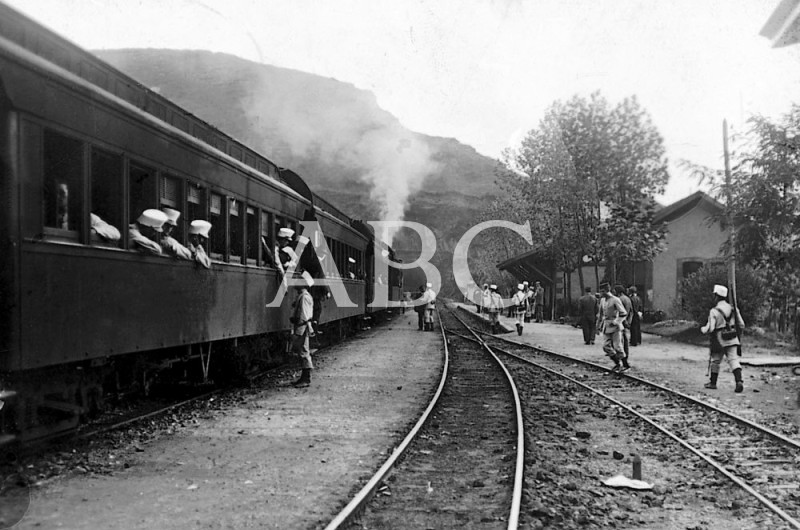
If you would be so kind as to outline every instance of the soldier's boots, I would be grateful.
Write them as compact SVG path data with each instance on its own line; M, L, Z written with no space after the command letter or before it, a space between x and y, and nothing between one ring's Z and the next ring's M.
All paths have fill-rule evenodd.
M522 324L519 324L519 323L515 326L517 327L518 335L521 336L522 334L523 328Z
M710 376L710 381L704 385L704 388L709 389L717 389L717 385L716 385L719 373L711 373Z
M293 386L297 388L301 388L310 386L311 379L310 377L311 369L302 369L300 378L296 381L292 383L292 387Z
M735 390L736 393L742 393L743 391L742 371L741 368L738 368L733 371L736 383Z

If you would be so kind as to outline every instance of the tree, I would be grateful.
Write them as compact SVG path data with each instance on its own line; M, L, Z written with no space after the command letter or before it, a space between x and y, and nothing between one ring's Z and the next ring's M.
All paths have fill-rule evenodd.
M737 264L749 265L760 273L769 287L765 292L769 300L768 325L776 320L778 331L788 330L794 311L792 305L800 293L800 105L793 105L790 111L776 122L761 116L753 116L748 121L748 127L744 132L733 137L731 183L727 184L722 173L704 167L687 164L703 182L710 184L712 193L725 205L725 211L721 214L723 221L732 220L736 229L736 245L734 252ZM730 249L730 239L724 250Z
M553 103L536 128L529 131L518 149L505 151L503 161L511 177L505 177L503 189L508 196L502 205L515 208L504 212L507 217L518 216L521 209L534 228L534 246L542 255L553 259L559 268L566 273L580 269L585 256L606 262L611 273L610 281L615 281L616 264L621 260L648 260L661 250L664 228L653 226L653 195L663 191L668 178L663 140L645 111L633 96L612 107L597 91L588 98L576 96L567 101ZM584 277L580 273L581 291Z

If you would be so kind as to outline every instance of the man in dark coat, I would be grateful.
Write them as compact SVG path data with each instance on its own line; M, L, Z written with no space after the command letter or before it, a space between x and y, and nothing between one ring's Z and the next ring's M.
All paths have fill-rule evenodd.
M630 286L629 288L630 298L633 310L631 324L630 334L631 332L630 346L636 346L642 343L641 326L641 317L643 309L643 305L641 299L638 295L636 286Z
M595 344L596 326L596 318L598 307L597 298L591 293L591 287L585 287L586 294L579 299L579 305L581 313L580 323L583 333L584 341L586 345Z

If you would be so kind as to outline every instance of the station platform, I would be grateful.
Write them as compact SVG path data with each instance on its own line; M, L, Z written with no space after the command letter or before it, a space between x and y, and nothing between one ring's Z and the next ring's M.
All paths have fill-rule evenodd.
M740 394L734 394L734 379L727 362L723 361L717 391L702 387L708 380L709 348L678 342L658 335L643 333L642 344L630 348L629 361L632 368L628 373L662 384L717 405L735 410L750 409L767 413L781 412L787 414L790 421L800 426L800 405L798 376L794 373L797 357L750 345L745 340L743 356L738 358L743 368L745 391ZM610 367L612 363L602 350L602 336L596 336L595 345L585 345L581 329L571 325L549 322L524 324L522 337L517 335L515 327L516 319L500 316L500 322L509 332L501 334L505 338ZM474 304L457 303L458 310L483 319L486 315L477 315Z
M161 433L151 443L122 445L106 456L124 464L110 474L71 472L41 488L34 488L29 512L17 528L123 529L250 528L323 528L381 465L427 405L440 379L443 356L441 333L417 330L417 314L410 311L317 354L310 388L295 389L290 383L298 374L287 371L281 380L260 391L241 391L239 398L203 419L176 429L174 433Z

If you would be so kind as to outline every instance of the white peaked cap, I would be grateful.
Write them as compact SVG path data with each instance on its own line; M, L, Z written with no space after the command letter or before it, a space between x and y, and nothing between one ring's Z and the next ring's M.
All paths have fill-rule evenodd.
M529 285L529 282L528 281L524 281L523 284L525 286Z
M428 288L432 288L432 284L430 283L426 283L426 287Z
M354 263L355 265L356 261L354 258L350 257L349 256L348 260L350 263Z
M517 288L519 289L517 290L520 290L524 289L524 285L522 284L518 284Z
M277 237L282 238L290 238L294 235L294 231L292 229L284 227L285 228L280 228L278 232Z
M489 288L495 290L497 289L497 285L496 284L492 284L488 287L491 287Z
M168 219L167 215L161 211L156 209L147 209L141 214L137 220L137 223L152 228L158 232L162 232L162 226Z
M182 213L172 208L165 207L161 210L167 217L167 223L177 227L177 221Z
M728 291L727 287L723 286L724 285L715 284L713 289L713 293L716 295L723 297L727 297Z
M295 287L312 287L315 282L311 275L306 270L299 275L296 271L293 277L296 280L300 280L299 284L295 284Z
M210 229L212 224L207 221L203 220L195 220L190 223L189 234L196 234L208 238Z

